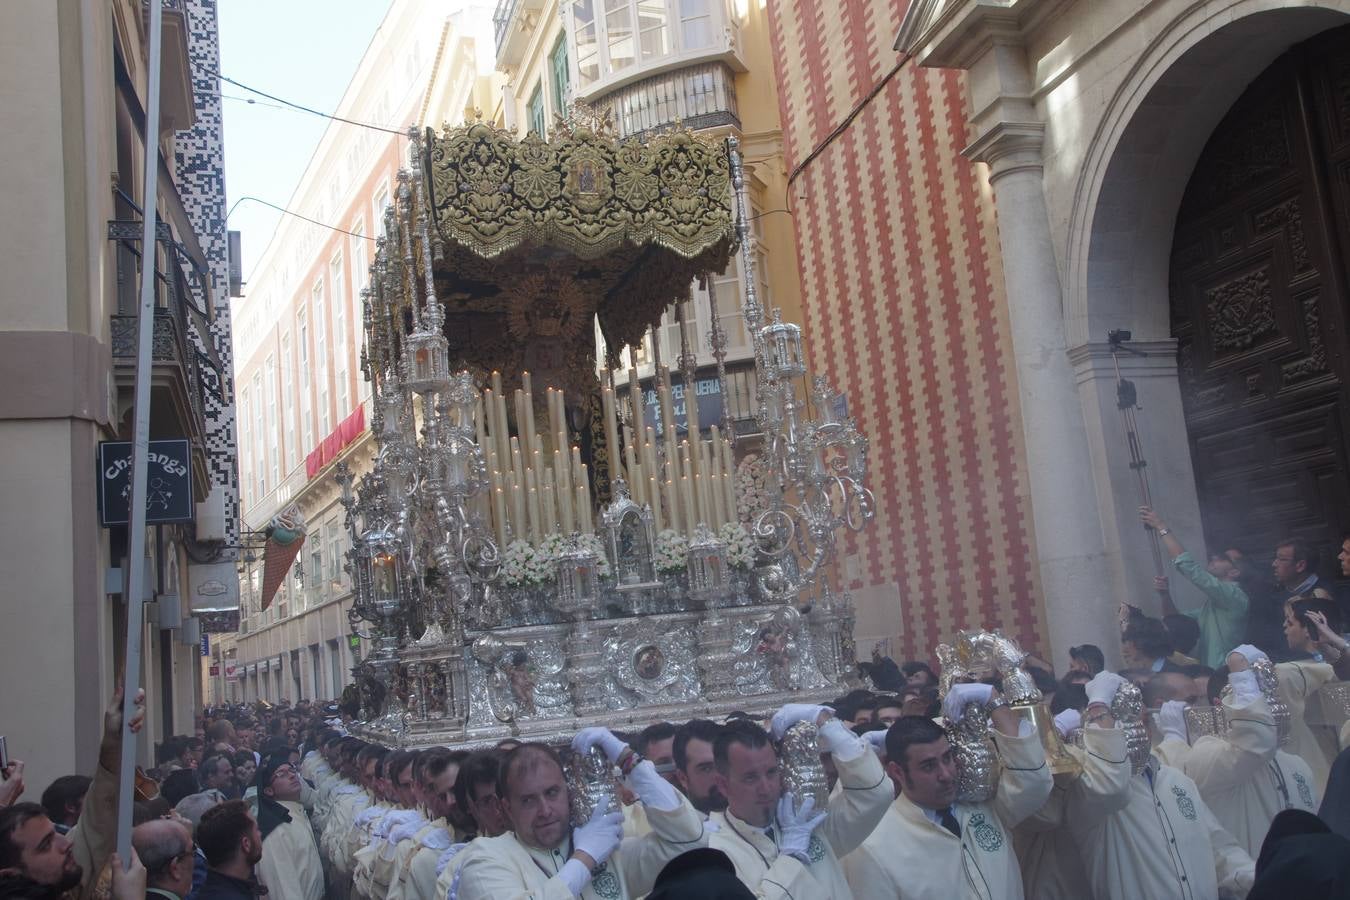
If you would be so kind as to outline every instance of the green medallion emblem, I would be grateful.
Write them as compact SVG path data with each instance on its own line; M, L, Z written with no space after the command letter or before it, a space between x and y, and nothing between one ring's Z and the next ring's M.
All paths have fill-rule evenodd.
M825 858L825 848L823 842L814 834L812 834L808 848L808 857L813 864L820 861Z
M1173 786L1172 791L1175 796L1178 809L1181 815L1185 818L1192 821L1197 820L1197 811L1194 803L1183 788L1177 786Z
M1294 773L1293 777L1295 781L1300 799L1305 807L1312 809L1315 804L1310 786L1307 781L1301 773Z
M621 900L622 894L619 880L613 871L609 870L607 864L603 864L593 871L591 886L596 895L607 900Z
M986 852L995 852L1003 848L1004 840L1001 829L996 824L989 822L983 814L977 813L970 816L966 827L972 831L975 842L980 849Z

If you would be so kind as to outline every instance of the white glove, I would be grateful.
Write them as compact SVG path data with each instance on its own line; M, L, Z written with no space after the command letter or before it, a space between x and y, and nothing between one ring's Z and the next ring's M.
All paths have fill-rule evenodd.
M866 749L866 744L862 738L853 732L838 719L831 717L818 728L818 741L821 751L830 754L837 762L849 762L862 756Z
M814 814L814 798L808 797L799 811L795 809L795 798L791 792L784 794L779 800L777 817L782 833L779 849L781 853L794 857L805 864L809 862L808 850L812 833L827 818L828 813L824 811Z
M806 720L814 723L824 711L834 712L831 707L818 705L789 703L780 708L773 716L771 722L771 731L775 740L781 740L785 732L798 722Z
M962 719L967 705L974 703L986 704L990 702L994 689L992 685L981 683L964 683L952 685L943 701L943 712L947 719L956 724Z
M1249 644L1243 644L1233 649L1230 653L1237 653L1244 657L1250 666L1260 660L1268 660L1269 658L1266 653L1253 645Z
M612 799L608 794L602 796L592 815L587 823L573 830L573 848L591 857L597 865L604 863L620 844L622 837L624 816L620 811L611 811Z
M680 806L680 795L672 785L656 771L654 764L649 760L643 760L634 767L626 780L644 806L661 811L672 811Z
M1257 678L1256 672L1246 668L1246 670L1230 672L1229 681L1233 694L1233 705L1237 707L1246 707L1260 699L1262 694Z
M1172 738L1187 743L1187 730L1185 718L1186 702L1177 700L1171 700L1163 703L1155 717L1155 721L1159 729L1163 733L1164 739Z
M871 731L864 734L863 738L879 756L884 757L886 754L886 736L889 731L884 729Z
M590 751L592 747L599 746L611 763L617 762L627 745L605 727L587 727L577 733L572 742L572 750L584 754Z
M1082 727L1082 714L1076 709L1068 708L1053 717L1054 724L1062 739L1067 740L1071 734Z
M1102 671L1092 678L1085 686L1085 690L1090 706L1096 704L1103 704L1110 707L1114 700L1118 689L1126 683L1126 679L1119 675L1108 671Z
M467 843L455 843L443 851L438 858L436 866L436 872L439 877L445 868L455 856L467 846Z

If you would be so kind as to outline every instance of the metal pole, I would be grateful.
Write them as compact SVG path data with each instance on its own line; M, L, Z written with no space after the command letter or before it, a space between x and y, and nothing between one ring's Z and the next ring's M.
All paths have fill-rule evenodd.
M136 711L135 700L140 687L146 540L146 484L150 422L150 394L153 334L155 316L154 285L157 251L157 185L159 144L162 0L150 0L146 111L144 144L142 252L133 423L131 490L128 531L128 561L125 582L127 610L127 624L118 805L117 850L124 865L130 864L133 802L136 755L130 724Z
M1126 433L1128 450L1130 454L1130 467L1134 471L1142 505L1152 507L1151 491L1147 474L1147 462L1143 454L1135 411L1137 400L1134 384L1122 376L1118 355L1120 351L1137 352L1123 346L1114 331L1108 340L1114 366L1117 388L1117 405L1121 414ZM1144 528L1148 536L1156 576L1163 577L1166 570L1159 536L1155 530L1145 524Z

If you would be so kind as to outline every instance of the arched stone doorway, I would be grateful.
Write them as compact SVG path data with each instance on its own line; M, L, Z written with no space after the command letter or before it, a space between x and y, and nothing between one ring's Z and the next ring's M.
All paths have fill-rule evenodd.
M1345 337L1350 310L1346 260L1350 258L1350 27L1340 27L1291 48L1248 86L1211 135L1187 184L1176 223L1170 260L1171 331L1178 341L1178 366L1187 434L1206 535L1211 544L1233 545L1262 556L1286 533L1334 547L1350 518L1350 385L1346 378Z
M1047 195L1053 207L1060 191L1069 195L1064 269L1065 332L1078 383L1096 481L1098 510L1117 595L1149 607L1154 562L1138 521L1139 495L1116 405L1114 367L1105 339L1111 329L1131 330L1139 355L1124 357L1121 363L1138 388L1142 437L1155 502L1187 546L1201 552L1211 540L1204 526L1216 524L1214 516L1202 517L1172 333L1170 278L1174 228L1187 185L1202 153L1225 114L1259 76L1292 47L1350 23L1350 3L1334 0L1289 8L1261 0L1237 0L1229 5L1195 5L1150 38L1110 96L1073 179L1058 184L1047 178ZM1173 578L1174 594L1183 608L1201 602L1201 597Z

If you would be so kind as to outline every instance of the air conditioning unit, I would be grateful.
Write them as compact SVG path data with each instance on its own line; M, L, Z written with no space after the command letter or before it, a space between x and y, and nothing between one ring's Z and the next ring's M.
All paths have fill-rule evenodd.
M158 608L158 626L162 629L172 629L179 628L182 623L182 607L179 593L162 593L157 596Z
M200 541L223 541L227 539L225 517L225 488L217 485L213 486L205 501L196 504L196 539Z
M201 639L201 630L200 621L196 616L186 618L179 629L178 638L183 645L193 647L199 647Z

